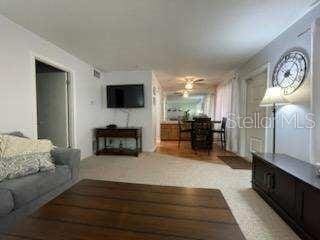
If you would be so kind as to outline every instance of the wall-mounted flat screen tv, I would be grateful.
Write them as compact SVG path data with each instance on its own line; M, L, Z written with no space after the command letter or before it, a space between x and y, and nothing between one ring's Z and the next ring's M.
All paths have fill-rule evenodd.
M144 106L144 86L142 85L108 85L107 88L107 107L110 108L143 108Z

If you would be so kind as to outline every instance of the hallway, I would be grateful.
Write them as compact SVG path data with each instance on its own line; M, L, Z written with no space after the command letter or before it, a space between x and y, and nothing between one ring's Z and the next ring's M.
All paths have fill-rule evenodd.
M207 162L211 162L217 164L222 163L220 164L225 164L217 157L220 156L235 156L235 154L234 153L223 150L221 148L220 144L215 144L213 145L213 149L210 153L210 155L209 156L206 150L198 151L194 151L191 147L191 145L189 141L182 141L179 149L178 145L178 141L161 141L158 146L156 150L157 153L165 154L174 156L179 157L191 159L201 161Z

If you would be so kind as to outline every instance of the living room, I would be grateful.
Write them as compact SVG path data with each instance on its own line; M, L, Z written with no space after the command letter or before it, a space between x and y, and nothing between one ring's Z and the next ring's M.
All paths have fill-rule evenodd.
M141 0L76 1L68 0L51 1L45 0L0 0L0 74L1 78L0 99L1 114L0 125L0 239L287 239L320 239L319 224L320 209L317 204L320 199L320 132L319 128L320 112L318 106L320 102L320 1L308 0L229 1Z

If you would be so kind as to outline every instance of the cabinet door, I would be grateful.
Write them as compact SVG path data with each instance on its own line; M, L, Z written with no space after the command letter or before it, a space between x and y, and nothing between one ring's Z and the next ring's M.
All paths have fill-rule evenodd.
M320 221L320 194L319 190L315 190L313 187L303 184L299 184L298 188L298 192L297 196L298 200L298 220L300 224L301 225L302 225L305 231L306 232L315 239L320 239L320 229L319 225Z
M276 201L279 206L284 210L292 217L294 218L296 214L295 208L296 206L296 200L295 202L296 194L296 189L295 185L296 183L294 178L278 169L275 169L274 173L275 174L271 176L270 183L270 188L269 193L275 202Z
M162 124L161 127L161 140L171 140L170 137L171 130L170 125L166 124Z
M257 185L261 188L266 192L270 191L269 190L270 177L273 173L273 168L258 158L254 157L253 160L253 183Z
M175 126L174 125L170 125L169 128L168 132L169 138L169 140L175 140L175 134L176 136L175 131Z

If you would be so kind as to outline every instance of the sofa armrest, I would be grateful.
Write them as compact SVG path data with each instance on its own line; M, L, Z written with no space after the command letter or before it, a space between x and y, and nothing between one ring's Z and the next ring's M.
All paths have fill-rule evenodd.
M54 163L57 165L66 165L70 168L72 176L72 180L77 180L79 176L79 172L80 164L81 154L80 150L76 149L75 149L56 148L50 152L54 160Z

